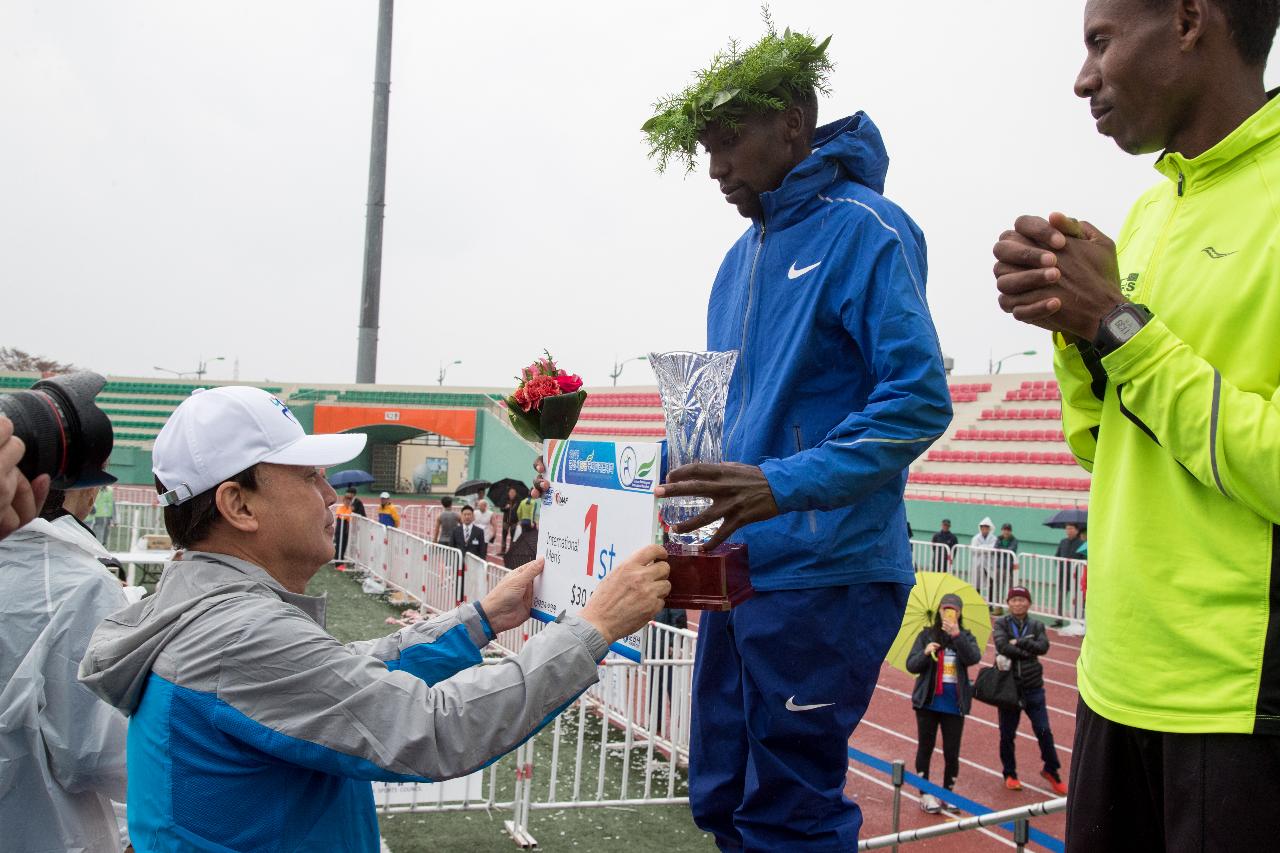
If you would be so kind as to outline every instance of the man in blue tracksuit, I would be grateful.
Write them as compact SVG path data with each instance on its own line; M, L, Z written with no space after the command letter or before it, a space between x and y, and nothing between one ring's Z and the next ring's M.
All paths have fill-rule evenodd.
M725 410L724 465L690 465L671 473L663 494L712 496L713 508L677 529L693 529L723 517L710 548L729 537L747 544L755 596L728 613L706 613L700 622L691 753L691 802L695 819L726 850L853 850L861 823L861 812L845 796L848 738L868 706L882 660L898 630L913 577L903 500L907 466L947 429L952 412L937 338L925 299L926 262L923 235L907 215L881 195L888 158L875 124L862 112L817 129L814 85L788 88L784 71L776 109L746 108L724 121L711 114L697 136L710 157L710 175L751 226L727 253L714 283L708 313L708 349L740 351ZM789 32L775 38L792 58L814 57L814 45ZM716 93L694 92L694 104L716 103ZM759 68L748 56L736 68ZM739 93L752 81L732 81Z

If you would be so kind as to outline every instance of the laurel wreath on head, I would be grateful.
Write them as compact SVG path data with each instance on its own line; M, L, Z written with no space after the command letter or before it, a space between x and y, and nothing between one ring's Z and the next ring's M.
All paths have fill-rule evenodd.
M796 94L814 90L824 95L829 94L828 77L834 67L826 53L831 37L819 42L811 34L794 32L788 28L779 35L766 6L761 10L767 32L758 42L743 51L736 40L713 58L708 68L698 72L696 80L680 93L666 96L654 104L655 114L641 126L649 145L649 158L657 160L656 169L662 174L673 159L684 164L686 173L694 170L699 135L710 123L737 129L743 117L750 114L784 110L792 104Z

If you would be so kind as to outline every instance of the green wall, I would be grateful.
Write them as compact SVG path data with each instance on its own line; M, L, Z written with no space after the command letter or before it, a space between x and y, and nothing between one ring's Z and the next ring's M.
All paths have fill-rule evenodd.
M151 452L144 448L133 446L116 446L110 456L107 471L118 479L121 484L154 486Z
M917 541L928 541L940 528L940 520L945 517L952 521L952 529L961 544L968 544L972 536L978 532L978 522L987 515L994 521L994 532L999 535L1000 524L1011 523L1015 537L1019 540L1020 550L1026 552L1053 555L1064 534L1060 529L1045 527L1042 523L1058 511L1020 507L994 506L936 501L906 500L908 518Z
M532 464L538 453L493 414L485 410L477 410L475 447L470 458L469 479L482 479L494 481L510 477L529 484L534 474Z

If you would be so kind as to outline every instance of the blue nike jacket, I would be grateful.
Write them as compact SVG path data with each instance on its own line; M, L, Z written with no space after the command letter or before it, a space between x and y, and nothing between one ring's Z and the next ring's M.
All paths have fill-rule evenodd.
M759 590L795 589L883 581L914 583L903 500L907 466L944 433L953 415L938 341L925 298L926 260L923 233L905 213L881 195L889 159L878 130L863 112L817 129L813 153L793 169L778 189L761 195L763 213L726 254L712 289L708 314L708 349L740 351L725 409L725 459L761 466L781 513L777 518L747 526L733 537L748 544L752 585Z

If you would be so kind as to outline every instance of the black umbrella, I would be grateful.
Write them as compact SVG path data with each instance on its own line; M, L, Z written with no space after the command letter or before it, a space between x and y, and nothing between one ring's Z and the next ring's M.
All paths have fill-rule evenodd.
M487 493L492 504L497 508L505 505L509 489L515 488L517 500L523 500L529 496L529 486L518 480L511 478L505 478L491 484Z
M1075 525L1079 528L1084 528L1087 524L1087 511L1078 508L1061 510L1049 519L1044 522L1044 525L1054 528L1063 528L1069 524Z
M455 490L455 496L462 496L472 494L483 494L491 485L490 481L479 479L466 481Z

